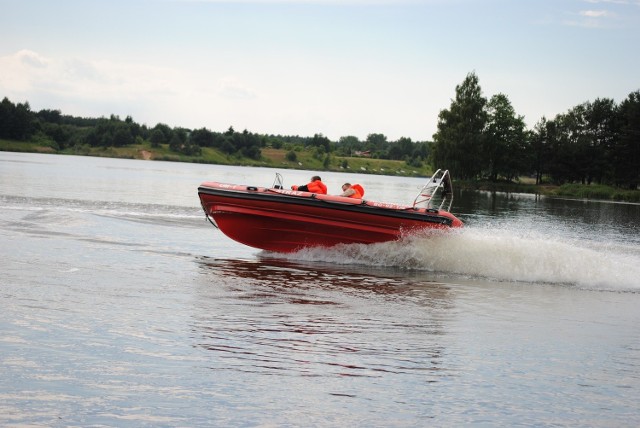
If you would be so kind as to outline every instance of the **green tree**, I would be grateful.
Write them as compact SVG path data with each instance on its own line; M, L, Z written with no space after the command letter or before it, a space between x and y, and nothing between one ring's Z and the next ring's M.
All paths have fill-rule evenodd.
M297 155L295 151L291 150L290 151L286 153L285 157L288 161L292 162L296 162L297 160Z
M555 182L559 184L567 182L579 182L583 184L590 184L595 176L602 177L604 173L603 167L606 163L606 157L599 146L609 144L605 142L600 143L595 130L601 125L596 123L601 121L593 112L592 104L587 102L574 107L564 114L558 114L554 120L556 127L555 137L552 141L552 146L549 167L550 173Z
M187 140L187 135L185 131L180 129L176 129L172 132L172 136L169 142L169 150L177 152L183 152L183 150Z
M44 109L37 112L37 117L46 123L57 124L62 124L62 114L60 110L52 110Z
M112 145L116 147L122 147L134 143L135 139L132 134L130 130L127 126L117 126L113 131L113 137L112 141L113 141Z
M551 140L555 132L555 124L553 121L549 121L543 116L541 120L534 126L531 137L530 165L531 169L535 174L536 180L536 184L541 184L543 179L543 175L548 173L548 167L550 156L551 158L550 149Z
M0 138L7 138L22 141L26 141L32 136L35 131L34 123L35 121L35 114L30 109L29 102L14 104L6 97L0 103Z
M352 156L356 150L361 150L362 144L358 138L354 136L344 136L339 139L337 146L338 154L345 156Z
M585 123L587 136L586 147L585 169L586 179L589 184L593 181L601 184L607 181L611 182L613 180L612 149L619 134L618 108L613 100L604 98L606 99L596 99L594 102L586 104L585 114Z
M164 144L169 143L173 136L173 130L166 124L162 123L158 123L151 131L153 134L156 130L162 133L163 138L161 140L158 136L156 138L158 142Z
M203 127L204 128L193 130L189 137L192 143L197 145L201 147L212 147L214 144L214 134L207 129Z
M614 180L617 185L626 187L630 189L637 189L640 184L640 91L636 91L628 95L627 99L622 102L620 106L620 111L619 138L612 148L612 162L614 170Z
M487 113L485 109L487 101L483 96L476 73L469 73L461 85L456 86L456 96L449 109L442 110L439 114L437 127L437 131L434 135L434 148L432 154L432 162L434 167L440 166L453 170L455 175L463 179L472 179L479 176L482 169L480 162L483 144L484 132L487 122Z
M498 94L491 97L487 105L488 121L485 138L483 140L483 147L481 159L482 174L494 182L501 176L508 180L516 179L527 168L526 159L526 138L524 118L521 116L517 116L507 96L503 94Z
M151 132L150 136L151 146L155 148L159 148L161 144L165 144L167 142L165 138L164 133L160 130L156 128L154 128Z
M365 146L366 150L370 150L373 157L380 158L387 153L389 148L389 144L387 138L384 134L377 133L373 133L368 135L365 142Z
M416 146L410 138L402 137L395 142L391 142L386 155L385 158L396 160L406 160L413 157L414 151Z
M575 181L579 175L575 168L577 154L576 151L577 145L575 144L577 136L575 131L577 128L575 119L575 115L565 114L559 114L554 118L552 127L554 132L549 135L550 151L551 155L549 159L548 168L549 173L552 180L555 184L560 184Z
M325 153L329 153L331 150L330 140L322 134L314 134L314 135L311 141L311 145L316 148L322 148L322 150L317 151L321 156Z
M331 162L330 154L327 153L325 157L324 158L323 163L323 167L326 171L329 167Z

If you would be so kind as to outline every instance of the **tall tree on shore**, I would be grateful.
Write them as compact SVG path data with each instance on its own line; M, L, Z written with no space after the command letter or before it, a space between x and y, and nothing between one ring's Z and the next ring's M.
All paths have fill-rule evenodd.
M595 182L601 184L612 179L612 166L610 153L618 134L618 108L613 99L603 98L599 98L592 102L586 103L584 115L587 140L585 150L586 154L585 165L585 177L587 185Z
M543 116L539 122L535 125L531 135L531 157L530 157L532 172L535 172L536 185L541 184L543 180L543 176L548 173L548 166L551 155L551 141L555 133L555 124L553 121L549 121Z
M482 166L480 162L484 138L484 133L487 123L487 115L486 108L487 100L482 94L477 75L473 72L468 74L462 84L456 86L456 96L449 109L442 110L439 115L438 122L438 130L434 135L434 148L432 156L433 167L445 167L453 171L455 175L463 179L474 179L481 174Z
M617 143L612 150L613 154L613 163L615 174L615 185L624 186L630 189L637 189L640 184L640 91L636 91L628 95L627 99L622 102L620 106L620 135Z
M5 96L0 103L0 138L7 138L22 141L26 140L31 137L34 131L33 122L35 115L31 111L29 102L14 104Z
M483 175L495 182L500 176L508 180L516 179L522 173L527 172L526 157L526 128L523 116L517 116L507 96L503 94L498 94L491 97L487 106L488 114L488 122L481 160Z

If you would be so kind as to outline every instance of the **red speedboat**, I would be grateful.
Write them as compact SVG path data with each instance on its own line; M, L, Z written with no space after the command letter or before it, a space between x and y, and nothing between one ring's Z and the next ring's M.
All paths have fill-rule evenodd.
M396 240L415 231L430 229L446 229L460 227L464 224L450 212L453 194L449 172L438 170L417 195L412 205L402 205L283 189L281 174L277 174L273 184L270 188L212 182L203 182L198 189L198 194L207 218L226 235L233 240L255 248L277 252L293 252L306 247L329 247L339 244L350 244L354 243L369 244Z

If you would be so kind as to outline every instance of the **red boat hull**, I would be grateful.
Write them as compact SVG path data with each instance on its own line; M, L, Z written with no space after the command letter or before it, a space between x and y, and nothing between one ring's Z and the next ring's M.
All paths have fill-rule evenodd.
M250 187L211 182L205 182L197 189L205 213L213 219L222 232L233 240L255 248L278 252L292 252L307 247L329 247L339 244L359 243L366 244L396 240L404 234L423 229L445 229L462 226L462 222L447 211L428 210L392 204L379 203L336 196L318 195L306 192Z

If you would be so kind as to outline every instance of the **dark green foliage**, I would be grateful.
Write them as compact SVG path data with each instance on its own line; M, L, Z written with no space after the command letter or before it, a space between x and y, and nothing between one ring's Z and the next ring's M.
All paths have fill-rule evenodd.
M28 102L15 105L5 97L0 104L0 138L4 138L22 141L28 140L34 134L35 128L33 113L31 112Z
M456 86L456 98L452 102L449 110L442 110L439 115L438 130L434 136L434 148L432 161L436 165L444 165L462 179L474 179L479 178L484 166L482 153L487 135L485 131L488 120L488 114L486 108L487 100L483 96L476 73L469 73L461 85Z
M189 130L182 128L174 128L172 132L172 136L169 142L169 146L170 150L187 155L192 156L196 156L202 154L202 149L197 143L193 141L189 134Z
M640 100L637 92L632 94L618 107L609 99L598 99L594 102L584 103L571 109L567 113L557 115L553 121L545 121L534 129L533 138L536 158L540 159L538 171L548 174L555 184L571 183L592 184L613 184L620 187L637 188L639 181L638 176L640 169L640 134L638 130L638 115L632 112L640 110Z
M200 128L202 129L193 130L190 136L191 141L201 147L213 147L215 139L214 133L205 128Z
M286 160L290 161L291 162L296 162L297 160L297 154L295 153L296 152L292 150L288 152L287 153L285 156Z
M91 128L84 139L84 143L94 147L122 147L135 143L135 138L139 133L140 127L131 120L123 121L118 117L113 115L109 119L103 118L99 119L95 126Z
M318 148L324 149L319 152L320 153L326 153L330 152L331 148L330 141L328 138L321 134L315 134L312 139L311 142L311 146Z
M517 116L506 95L499 94L492 97L487 105L488 117L488 122L483 143L481 158L481 175L492 181L497 181L499 176L509 181L516 179L522 174L527 172L529 165L527 157L527 138L523 116Z
M162 143L163 144L167 143L166 137L162 131L158 129L154 129L151 131L150 138L151 146L155 148L160 147Z
M611 99L600 99L577 106L551 120L543 117L531 131L526 130L523 117L516 114L505 94L494 95L488 102L482 95L477 76L471 72L462 84L456 87L456 98L452 101L450 109L440 111L438 126L430 159L434 167L445 167L453 171L454 176L464 179L486 179L496 182L500 180L513 181L522 176L535 175L537 185L547 176L554 183L608 184L635 189L640 185L640 92L634 92L618 107Z
M630 94L626 100L620 105L618 118L620 131L618 139L612 142L611 157L611 162L614 174L614 184L632 189L636 189L640 183L640 90Z

